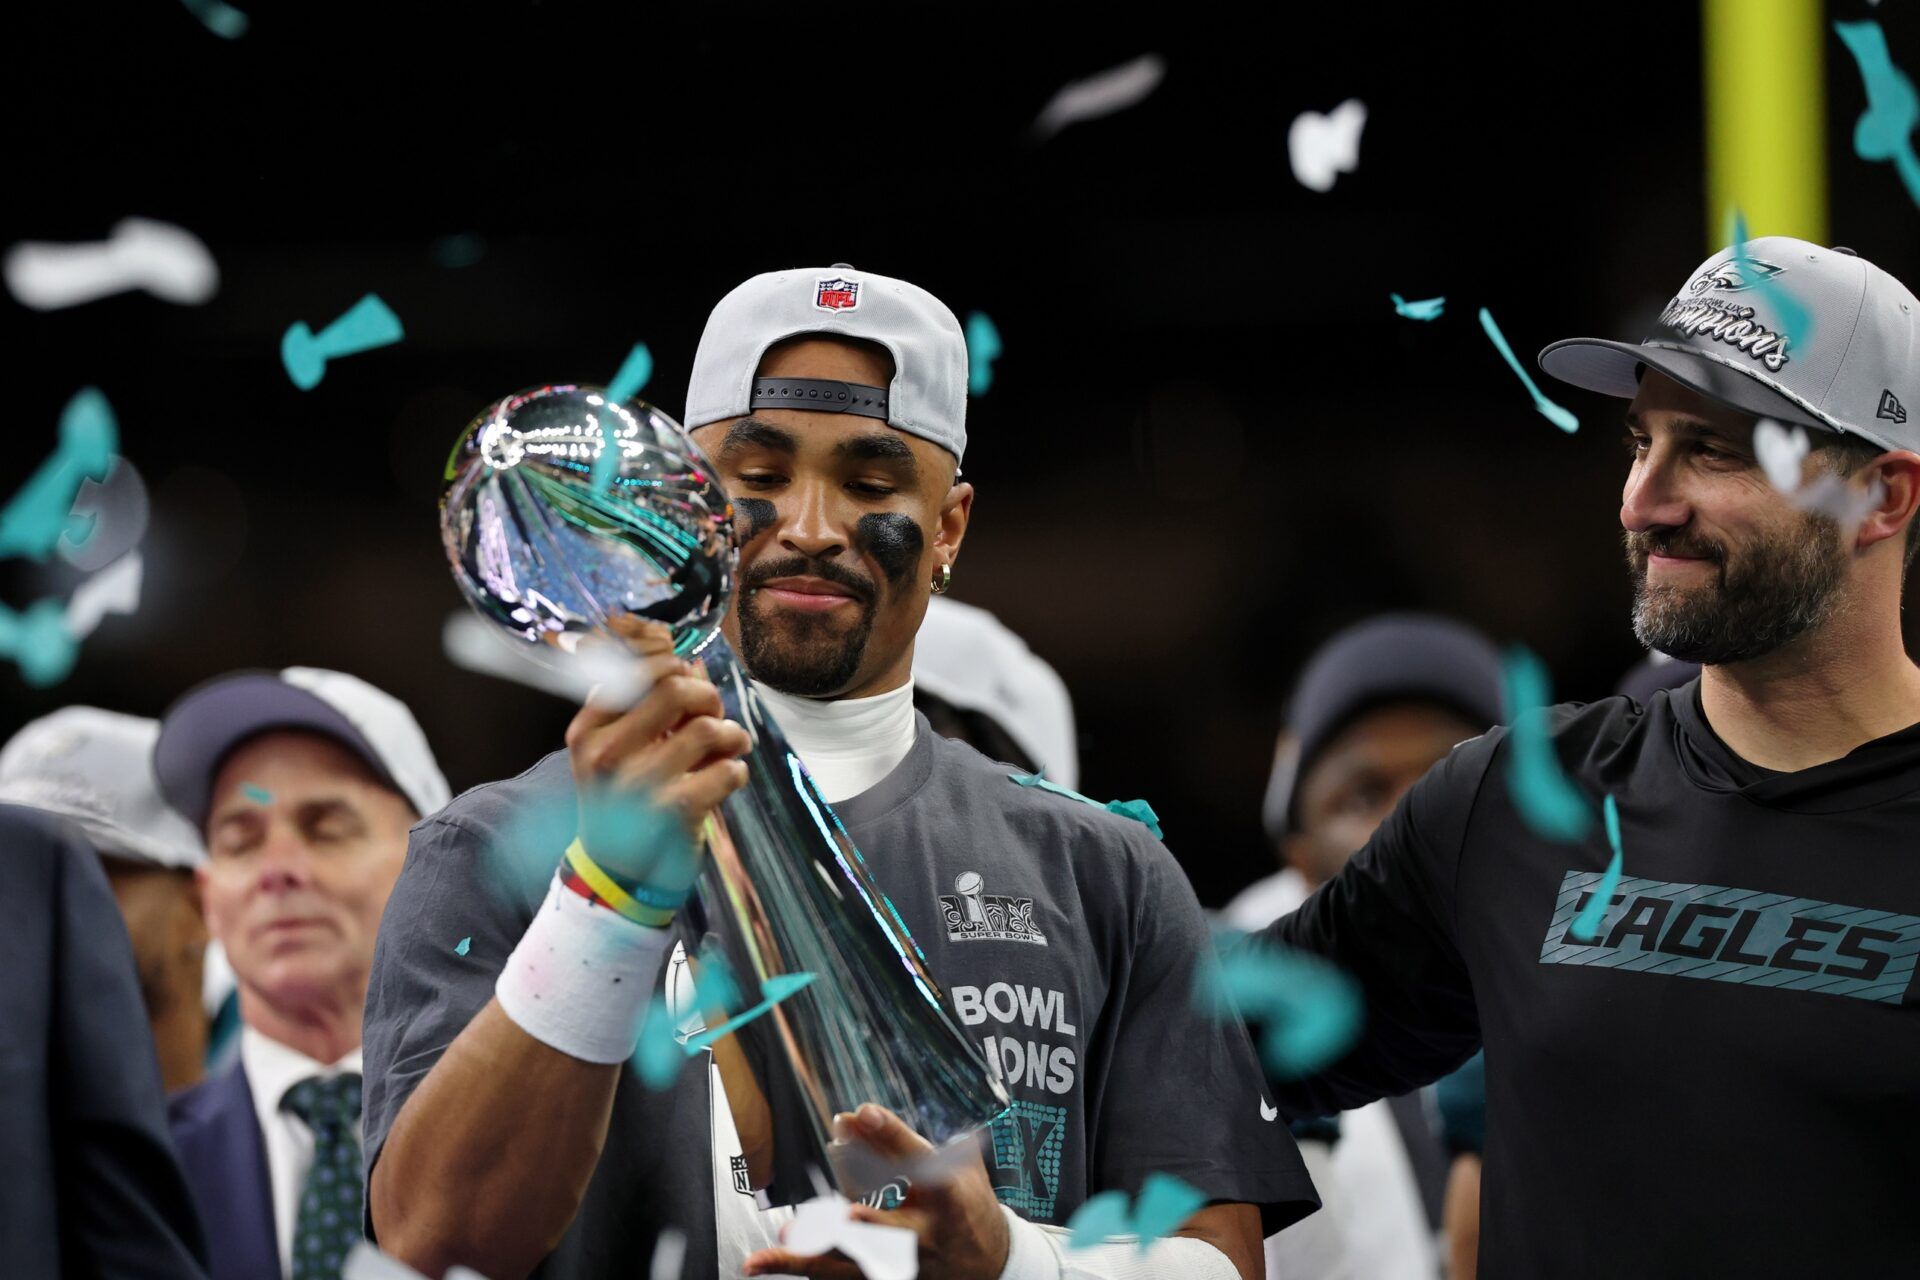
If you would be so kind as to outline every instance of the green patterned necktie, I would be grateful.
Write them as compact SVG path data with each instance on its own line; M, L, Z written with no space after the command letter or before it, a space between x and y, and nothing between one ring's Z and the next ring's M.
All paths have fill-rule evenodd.
M300 1199L294 1229L292 1256L292 1280L339 1280L347 1251L362 1238L363 1188L358 1126L361 1107L361 1076L356 1073L344 1073L328 1078L313 1077L295 1084L285 1095L281 1106L303 1120L315 1135L313 1158Z

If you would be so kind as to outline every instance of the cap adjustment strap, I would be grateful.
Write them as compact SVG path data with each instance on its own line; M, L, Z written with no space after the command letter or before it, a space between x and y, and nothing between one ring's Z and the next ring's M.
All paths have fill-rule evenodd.
M888 389L834 380L805 378L771 378L759 377L754 379L750 409L780 407L855 414L885 420L889 418Z

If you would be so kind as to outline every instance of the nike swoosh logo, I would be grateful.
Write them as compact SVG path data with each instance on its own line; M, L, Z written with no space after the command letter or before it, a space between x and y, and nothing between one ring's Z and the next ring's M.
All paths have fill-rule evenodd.
M1261 1116L1264 1121L1271 1122L1275 1120L1279 1114L1276 1107L1272 1106L1262 1099L1260 1105L1260 1112Z

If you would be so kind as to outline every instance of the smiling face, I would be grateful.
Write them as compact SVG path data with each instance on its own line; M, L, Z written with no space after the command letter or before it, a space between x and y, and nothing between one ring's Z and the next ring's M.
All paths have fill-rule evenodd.
M358 756L333 739L307 732L273 731L248 740L226 758L216 776L206 832L210 860L197 872L209 931L223 943L241 986L243 1006L261 1001L285 1015L309 1006L363 1003L379 921L404 859L413 812L406 801L382 784Z
M713 461L735 508L741 551L738 591L723 630L753 677L783 692L818 698L862 697L900 687L910 672L912 647L939 564L954 564L970 512L972 486L955 483L956 461L950 452L871 417L765 407L749 415L705 424L692 434ZM771 347L758 372L765 377L832 379L885 388L894 374L885 350L864 343L808 336Z
M1854 557L1853 542L1831 517L1799 510L1770 485L1754 454L1754 419L1725 408L1649 370L1626 418L1631 461L1621 512L1626 556L1635 587L1634 630L1641 643L1677 658L1714 666L1759 658L1818 629L1836 614Z

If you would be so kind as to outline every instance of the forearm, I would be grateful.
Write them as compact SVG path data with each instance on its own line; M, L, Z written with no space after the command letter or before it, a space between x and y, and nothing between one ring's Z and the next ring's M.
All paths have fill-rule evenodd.
M426 1275L438 1275L457 1263L496 1280L523 1277L556 1246L578 1209L603 1147L621 1065L583 1061L551 1048L518 1026L491 1000L455 1040L401 1108L374 1168L369 1193L374 1231L383 1249Z

